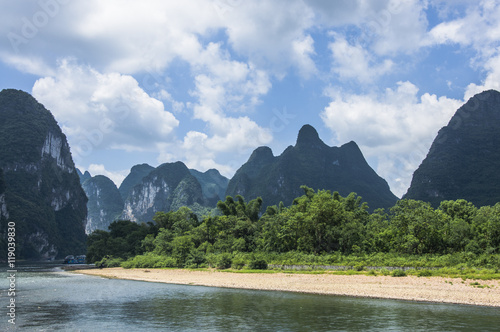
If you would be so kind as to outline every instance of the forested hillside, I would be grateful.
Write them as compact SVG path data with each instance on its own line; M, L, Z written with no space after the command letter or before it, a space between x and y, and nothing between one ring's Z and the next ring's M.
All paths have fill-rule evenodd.
M174 212L158 212L154 218L155 223L137 224L126 221L115 222L110 227L110 232L98 231L89 236L88 256L91 261L112 260L119 262L128 259L124 266L178 267L219 266L228 267L249 264L256 257L272 258L281 257L281 261L290 264L296 263L305 255L312 255L324 263L333 264L343 255L357 255L361 257L376 257L380 254L394 254L402 257L410 255L436 255L444 257L442 264L448 264L472 261L484 266L500 267L500 204L478 208L466 200L443 201L436 210L428 203L412 200L401 200L387 212L380 209L369 214L367 204L352 192L346 197L323 190L316 192L310 188L303 186L304 195L295 199L292 207L270 206L259 218L259 212L263 203L260 198L246 202L242 196L228 197L217 205L222 215L205 217L201 221L186 207Z

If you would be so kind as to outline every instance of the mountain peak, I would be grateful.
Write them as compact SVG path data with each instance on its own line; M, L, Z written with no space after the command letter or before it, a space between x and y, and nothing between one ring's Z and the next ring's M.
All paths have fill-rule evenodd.
M302 146L313 147L319 145L325 145L323 141L319 138L319 135L315 128L310 125L306 124L300 130L298 134L296 145L298 148L298 146Z
M261 146L254 150L249 159L248 162L263 161L271 161L274 157L272 150L269 147L265 146Z
M500 167L500 138L498 134L500 127L500 92L493 90L487 90L475 95L456 111L447 126L440 129L437 136L434 140L426 157L414 173L411 184L403 198L427 201L437 208L441 201L448 200L464 199L478 206L493 205L500 200L500 175L497 171Z

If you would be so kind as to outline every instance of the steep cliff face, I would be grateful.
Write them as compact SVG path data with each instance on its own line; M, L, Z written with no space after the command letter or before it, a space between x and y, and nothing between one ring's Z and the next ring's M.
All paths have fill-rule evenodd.
M86 170L83 174L77 167L76 169L77 173L80 179L80 183L83 184L84 182L92 177L90 173L87 171Z
M461 107L457 111L448 124L439 131L426 157L414 173L410 187L403 198L417 199L429 202L436 207L444 200L466 199L477 206L493 205L500 201L500 132L500 92L493 90L489 90L476 95Z
M1 90L0 95L0 155L0 167L3 173L5 191L0 201L0 208L3 220L16 222L16 248L18 257L30 259L39 258L44 259L58 257L71 253L83 253L85 249L86 196L81 187L66 138L51 113L27 93L16 90ZM5 232L6 222L2 222L1 232Z
M82 186L88 198L87 209L88 210L85 232L89 234L98 229L108 231L108 226L120 216L123 210L124 204L119 191L114 182L105 176L97 175L85 181Z
M210 169L203 173L193 169L190 169L190 173L197 179L201 186L203 194L206 199L212 203L211 205L215 206L218 201L225 199L225 194L229 180L225 177L220 174L218 170L214 169Z
M139 164L141 165L136 165L132 167L130 172L127 176L122 182L119 188L119 191L123 200L125 201L130 193L134 187L142 182L143 178L147 176L151 172L155 169L155 168L147 164Z
M279 156L275 157L269 147L260 147L254 151L247 162L236 173L229 183L226 194L231 196L240 195L249 200L262 196L264 206L275 205L281 201L286 205L290 205L293 199L302 195L301 185L306 185L316 190L321 189L336 191L345 196L351 192L355 192L368 202L370 209L383 208L388 208L395 204L397 198L390 190L386 181L377 175L373 169L368 165L356 143L350 142L340 147L329 147L320 139L315 129L307 124L299 131L296 146L290 146Z
M201 186L197 180L190 173L187 167L181 162L163 164L151 172L137 185L131 190L125 202L124 209L121 218L136 221L150 221L156 212L161 211L165 211L176 210L182 206L190 206L195 204L204 205L206 202L203 196Z

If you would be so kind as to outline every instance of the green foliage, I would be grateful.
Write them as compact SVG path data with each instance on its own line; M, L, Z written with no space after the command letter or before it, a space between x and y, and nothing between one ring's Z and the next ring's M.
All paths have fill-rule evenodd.
M147 253L143 255L138 255L134 257L129 259L121 264L121 267L126 268L166 268L177 267L177 262L174 258L167 256L158 255L151 253Z
M248 267L251 269L265 270L268 268L268 264L264 259L260 258L253 258L249 263Z
M233 259L233 255L229 253L222 253L218 254L209 254L206 256L206 260L208 264L209 267L211 267L219 269L227 269L231 267L232 265Z
M143 243L145 238L150 234L154 232L154 227L146 224L139 224L126 220L119 220L110 224L108 232L101 230L97 230L88 236L87 241L87 262L92 263L99 261L106 256L110 256L124 259L144 253L144 248Z
M418 272L418 276L421 277L428 277L433 275L432 272L432 271L426 269L424 270L419 270Z
M338 192L316 191L304 186L304 195L297 198L293 206L270 208L256 220L248 212L261 204L258 200L248 203L240 196L235 200L228 196L224 202L218 202L222 215L205 217L200 223L190 209L184 208L166 213L160 211L154 216L155 224L143 225L122 221L110 225L110 232L97 231L89 237L89 255L92 259L106 255L125 258L134 256L132 248L139 254L146 253L135 261L131 258L125 266L140 266L153 257L169 257L168 266L187 267L199 267L208 266L220 269L234 268L265 269L270 264L279 266L302 265L306 267L335 265L349 267L353 273L359 273L369 266L382 267L408 267L417 269L406 273L424 276L435 273L434 268L451 267L500 269L499 236L500 205L478 209L463 200L443 202L438 210L421 201L401 200L388 213L380 209L368 214L366 205L353 193L344 198ZM133 242L130 235L144 228ZM154 260L146 266L156 265L158 261ZM386 275L391 273L382 269L380 273Z
M107 256L98 261L97 262L96 260L95 265L99 267L104 267L108 268L113 267L121 267L121 265L124 261L124 259L122 258L115 258Z
M403 277L407 276L407 273L403 270L399 269L395 269L391 274L392 277Z

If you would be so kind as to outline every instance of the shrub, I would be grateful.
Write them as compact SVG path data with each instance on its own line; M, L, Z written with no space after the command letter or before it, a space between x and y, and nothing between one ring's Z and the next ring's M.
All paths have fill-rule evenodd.
M156 268L170 268L175 267L177 266L177 262L174 258L167 256L162 256L162 258L155 263L153 267Z
M232 265L230 266L234 269L238 269L239 270L243 268L246 264L244 259L240 257L235 257L232 261Z
M219 254L215 262L216 263L215 267L218 269L225 269L230 268L232 263L232 259L231 255L227 253Z
M354 266L354 270L359 271L363 271L364 267L362 264L358 264Z
M120 267L122 263L124 260L121 258L107 257L103 257L99 262L98 260L95 264L95 266L100 267L107 267L105 268L114 267Z
M392 273L391 276L394 277L403 277L407 276L406 272L403 270L399 269L395 269Z
M189 268L198 268L206 264L206 257L204 253L198 250L193 249L188 256L188 257L184 265L184 267Z
M421 277L428 277L433 275L432 272L432 271L425 269L426 270L421 270L418 272L418 276Z
M155 268L176 267L178 262L173 258L168 256L157 255L152 253L148 253L144 255L139 255L129 259L120 265L124 268Z
M390 273L390 271L388 269L384 268L380 270L382 271L381 272L384 276L388 276Z
M252 269L266 270L268 267L268 266L267 262L263 259L258 258L256 259L252 259L249 264L249 268Z

